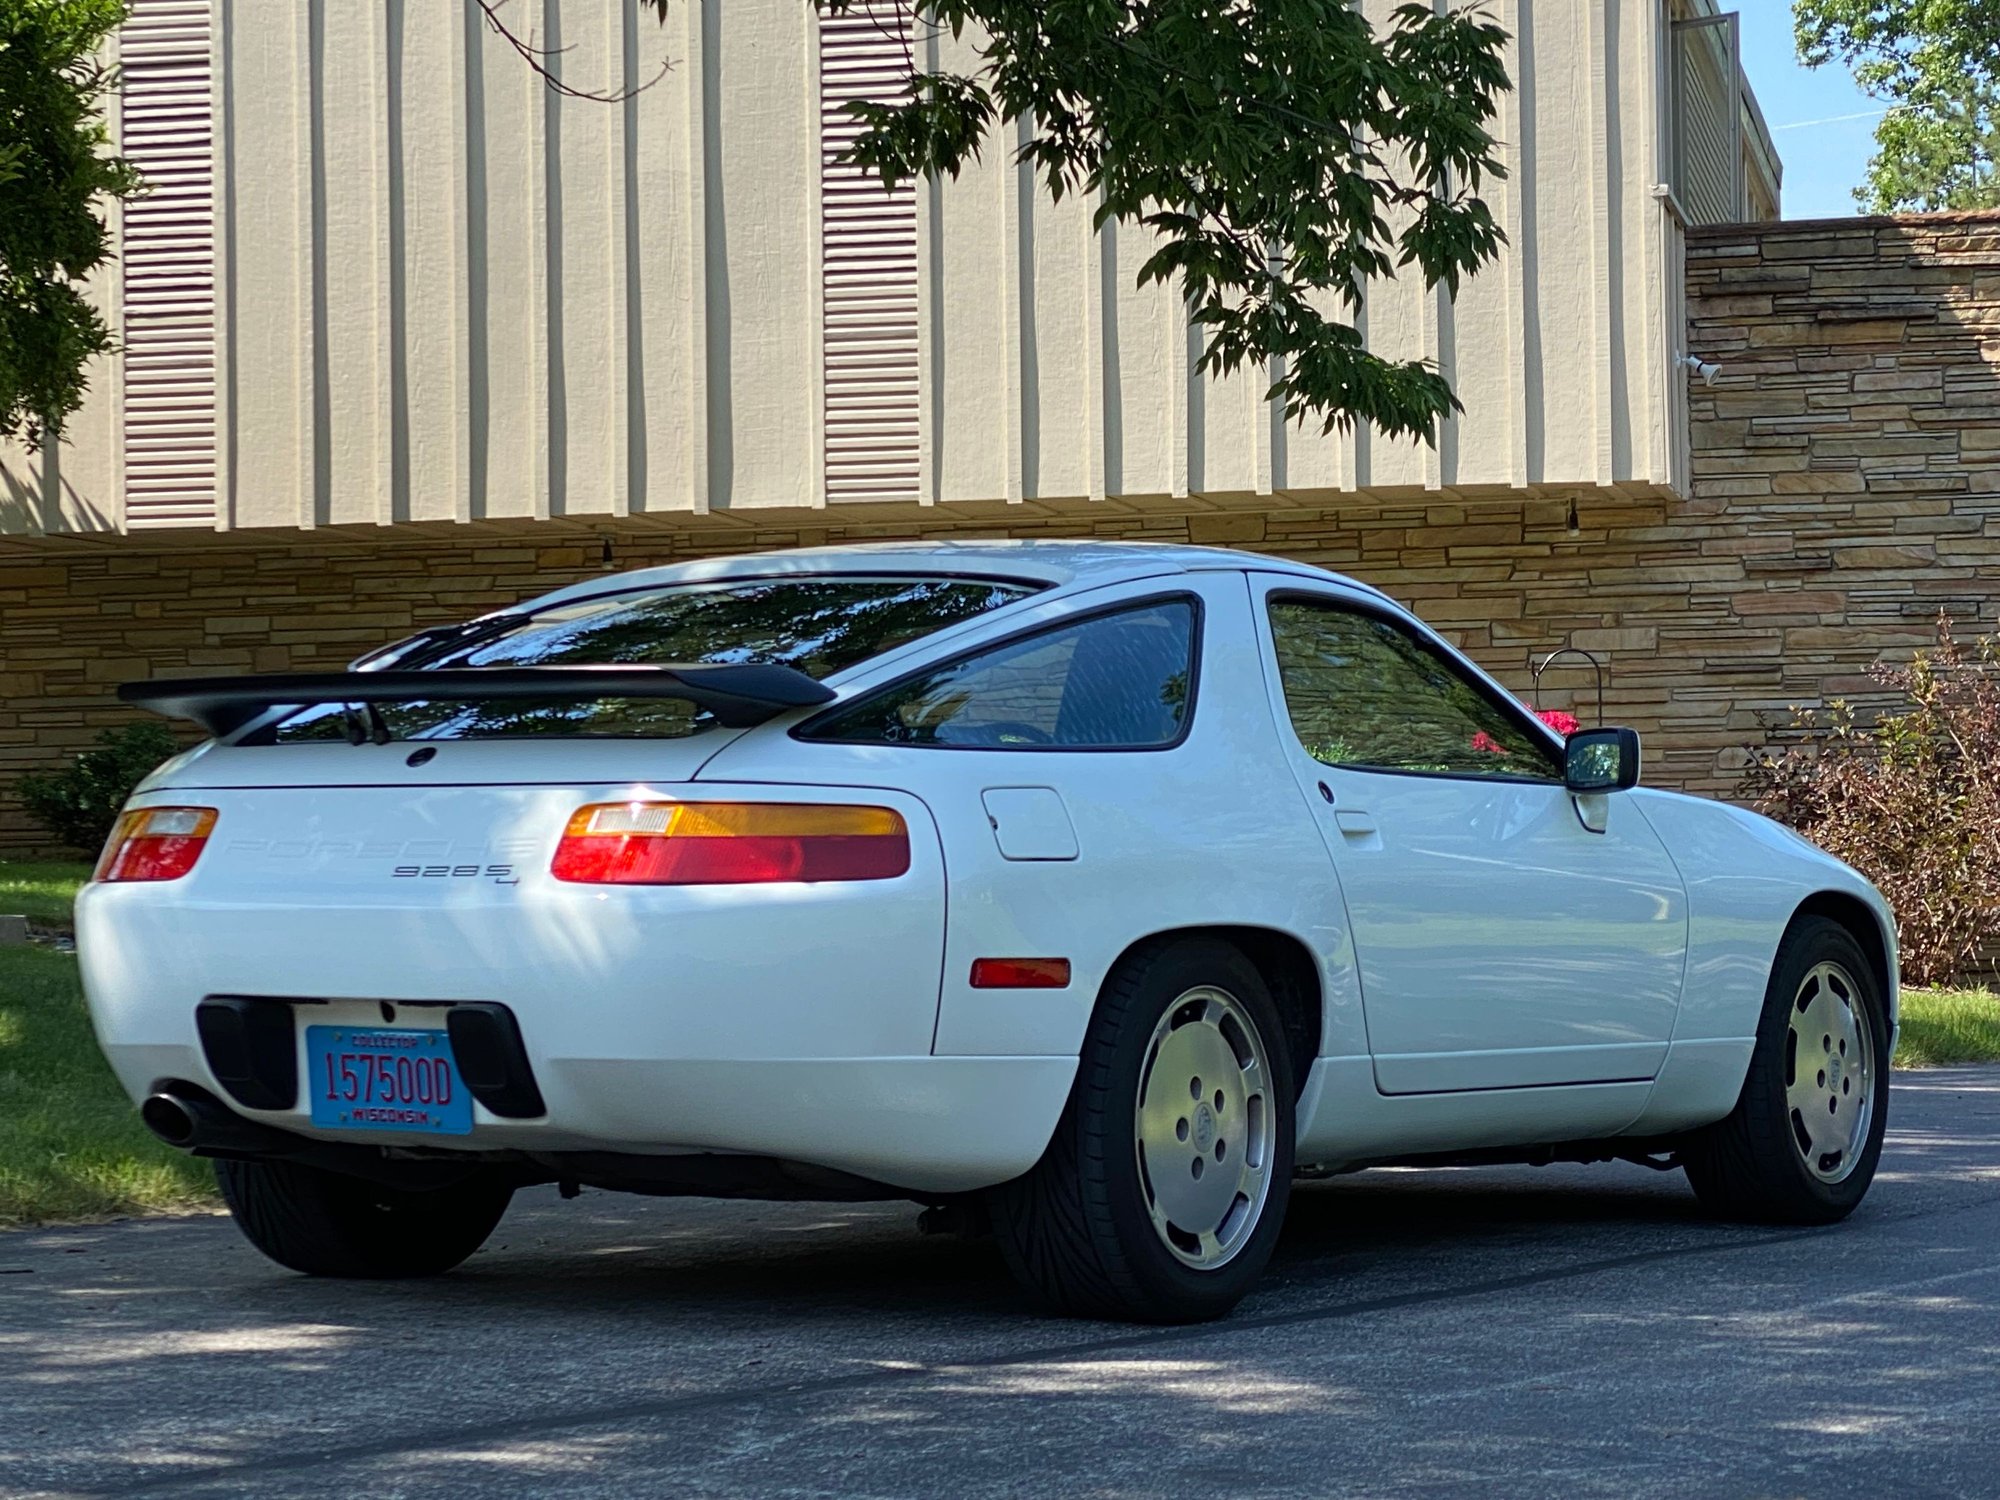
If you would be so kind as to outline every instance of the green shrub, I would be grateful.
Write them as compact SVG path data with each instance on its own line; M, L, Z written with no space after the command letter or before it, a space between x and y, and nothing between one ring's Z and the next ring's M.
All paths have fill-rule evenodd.
M1868 877L1888 899L1897 917L1902 975L1912 985L1940 985L1966 974L2000 935L2000 645L1984 639L1967 648L1954 640L1950 619L1940 617L1937 647L1918 653L1908 667L1882 666L1872 675L1902 701L1871 723L1861 723L1847 704L1836 700L1822 713L1795 711L1792 724L1751 750L1743 791L1757 809L1790 825Z
M69 768L56 772L25 775L17 782L17 791L30 817L64 845L92 854L103 846L123 805L138 782L180 748L168 727L148 721L100 732L99 748L81 752Z

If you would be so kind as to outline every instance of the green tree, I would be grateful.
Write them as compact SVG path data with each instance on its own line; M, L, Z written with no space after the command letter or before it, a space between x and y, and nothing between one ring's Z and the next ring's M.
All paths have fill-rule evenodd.
M102 217L105 199L129 197L139 190L139 177L128 163L110 153L101 107L116 78L98 59L99 48L125 17L124 0L0 0L0 436L23 438L32 449L60 431L65 417L80 405L87 386L86 363L112 346L110 331L83 295L79 285L110 253Z
M1288 417L1332 428L1360 420L1386 433L1434 439L1438 420L1461 405L1433 366L1371 354L1354 324L1368 283L1414 265L1428 286L1455 296L1462 278L1494 259L1505 239L1480 191L1504 173L1489 126L1508 80L1502 55L1508 37L1476 7L1403 3L1379 30L1348 0L907 0L899 18L919 38L929 29L981 39L970 71L926 70L916 46L900 90L851 107L865 126L852 155L891 184L921 176L956 175L1002 125L1027 122L1021 155L1056 199L1078 193L1095 202L1097 220L1141 224L1159 237L1139 283L1177 280L1205 333L1204 372L1271 367ZM560 88L560 59L508 33L503 0L478 0L493 25ZM663 19L681 0L634 0ZM827 14L854 9L859 0L815 0Z
M1851 68L1860 86L1890 107L1877 130L1877 151L1856 200L1874 212L1960 210L2000 207L2000 0L1797 0L1794 13L1800 57L1811 67L1837 60Z

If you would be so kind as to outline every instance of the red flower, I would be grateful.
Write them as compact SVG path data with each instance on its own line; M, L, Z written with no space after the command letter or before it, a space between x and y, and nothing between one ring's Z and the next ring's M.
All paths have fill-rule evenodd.
M1573 715L1563 710L1535 710L1538 718L1545 724L1566 738L1577 732L1580 726L1578 719Z
M1532 710L1542 722L1566 738L1576 732L1580 726L1574 715L1561 710ZM1498 755L1508 755L1512 753L1508 747L1495 740L1486 731L1477 731L1471 742L1471 750Z

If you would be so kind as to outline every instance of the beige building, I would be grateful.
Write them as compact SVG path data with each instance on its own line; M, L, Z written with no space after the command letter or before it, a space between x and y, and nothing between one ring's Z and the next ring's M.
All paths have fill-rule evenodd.
M138 0L119 47L127 85L112 129L156 189L125 209L98 293L124 349L92 372L93 395L57 453L0 456L0 841L12 835L6 777L88 738L109 681L173 668L338 663L348 646L498 602L582 567L789 540L971 529L1259 539L1265 515L1325 515L1294 547L1377 511L1403 518L1410 541L1358 568L1394 590L1400 553L1474 549L1480 506L1538 507L1562 520L1620 507L1671 507L1692 493L1685 254L1691 225L1776 216L1779 166L1737 61L1734 19L1709 0L1495 0L1516 82L1496 126L1510 174L1494 195L1509 247L1452 302L1408 280L1372 287L1363 318L1371 348L1437 361L1467 406L1433 446L1288 426L1263 398L1270 371L1211 381L1192 373L1201 344L1173 290L1134 285L1148 247L1127 229L1092 233L1088 202L1050 203L999 140L959 178L890 195L838 164L850 100L892 83L903 54L888 5L828 21L806 0L687 0L663 27L626 0L513 0L504 13L579 91L633 95L611 105L551 92L468 0ZM395 596L313 589L350 565ZM1462 585L1430 612L1487 628ZM923 61L965 61L950 39L912 38Z
M8 533L295 530L328 526L826 510L877 504L1314 500L1373 492L1686 492L1683 225L1776 214L1777 170L1734 57L1734 19L1644 0L1500 0L1517 82L1497 125L1511 175L1497 193L1510 251L1452 302L1408 280L1374 287L1364 317L1373 348L1437 361L1467 403L1435 447L1288 428L1262 399L1269 371L1216 382L1189 373L1201 347L1173 290L1134 286L1148 247L1127 230L1092 234L1089 202L1051 203L998 144L960 178L891 197L836 162L848 99L892 86L903 45L883 22L898 5L824 21L807 0L689 0L663 29L624 0L518 0L504 14L550 48L566 85L607 94L656 80L619 105L549 91L468 0L140 0L124 38L120 146L154 177L155 194L127 208L103 300L127 349L94 374L95 397L53 465L8 460L0 524ZM925 61L966 62L966 47L919 39Z

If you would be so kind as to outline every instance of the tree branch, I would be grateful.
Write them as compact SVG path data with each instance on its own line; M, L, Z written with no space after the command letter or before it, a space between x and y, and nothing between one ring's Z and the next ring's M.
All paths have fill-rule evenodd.
M551 90L563 97L605 104L622 104L661 81L671 70L671 60L663 59L658 73L644 83L614 92L599 92L580 89L563 81L549 60L559 58L574 49L569 47L546 49L534 45L531 32L529 39L523 39L502 20L498 13L508 0L473 0L484 14L489 27L506 41Z

